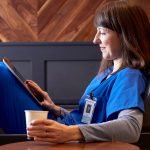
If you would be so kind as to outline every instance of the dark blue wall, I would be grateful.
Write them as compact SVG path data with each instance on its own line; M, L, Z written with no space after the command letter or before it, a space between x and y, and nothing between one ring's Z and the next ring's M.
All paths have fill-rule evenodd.
M34 80L45 90L49 93L51 97L55 102L55 103L63 106L66 108L71 108L75 107L78 103L80 97L84 91L86 87L91 80L93 76L95 76L98 71L101 55L98 46L96 46L91 43L0 43L0 61L4 57L8 57L12 60L16 67L21 73L25 78Z

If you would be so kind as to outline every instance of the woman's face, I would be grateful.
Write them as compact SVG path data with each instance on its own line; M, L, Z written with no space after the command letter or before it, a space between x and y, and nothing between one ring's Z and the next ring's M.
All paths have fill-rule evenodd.
M116 32L104 27L98 27L97 30L97 32L94 38L93 43L98 44L99 44L100 49L102 53L103 58L107 60L113 60L113 61L117 59L120 59L121 57L121 46L120 41Z

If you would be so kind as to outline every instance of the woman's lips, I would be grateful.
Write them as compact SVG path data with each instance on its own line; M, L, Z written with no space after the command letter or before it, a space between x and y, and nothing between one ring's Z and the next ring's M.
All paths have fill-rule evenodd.
M105 50L105 47L100 47L100 50L103 51Z

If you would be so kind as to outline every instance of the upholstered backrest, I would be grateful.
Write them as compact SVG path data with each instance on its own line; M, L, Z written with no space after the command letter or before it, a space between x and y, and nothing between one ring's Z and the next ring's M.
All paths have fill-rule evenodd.
M143 127L143 131L150 131L150 77L149 79L146 91L145 95L146 93L145 98L145 111L144 116Z

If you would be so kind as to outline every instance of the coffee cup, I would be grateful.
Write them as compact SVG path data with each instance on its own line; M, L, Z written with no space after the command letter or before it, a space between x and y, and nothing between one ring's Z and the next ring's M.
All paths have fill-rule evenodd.
M26 125L27 129L30 125L30 124L33 120L40 119L47 119L48 113L48 111L34 110L25 110ZM29 140L33 138L28 135L27 136L27 140L28 138Z

